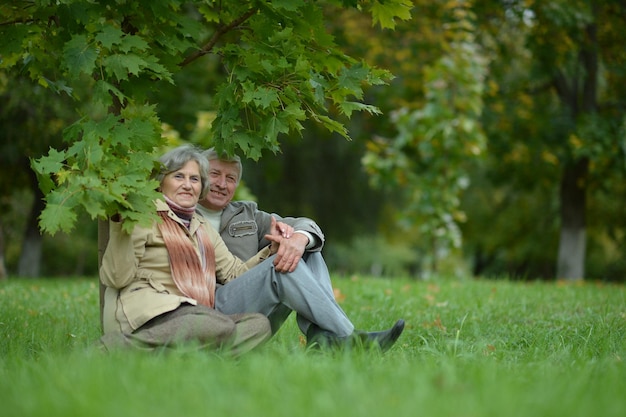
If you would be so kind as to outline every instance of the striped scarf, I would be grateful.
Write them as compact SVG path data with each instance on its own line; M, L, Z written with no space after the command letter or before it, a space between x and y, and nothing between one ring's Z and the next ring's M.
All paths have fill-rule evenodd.
M203 227L199 227L196 233L200 255L198 255L187 232L183 228L181 224L168 216L168 211L157 211L162 220L159 225L170 259L170 266L173 280L179 290L186 296L195 300L204 305L213 308L214 304L216 283L216 270L214 249ZM171 210L189 227L195 208L183 208L164 196L166 202Z

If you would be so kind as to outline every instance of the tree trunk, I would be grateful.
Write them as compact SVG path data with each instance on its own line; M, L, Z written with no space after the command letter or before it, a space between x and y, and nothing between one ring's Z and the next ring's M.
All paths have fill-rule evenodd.
M582 280L585 274L586 238L586 197L587 179L589 171L589 158L582 158L566 165L562 175L560 191L561 213L561 228L557 264L557 279ZM573 76L568 85L556 82L557 91L563 103L569 110L573 120L577 120L581 115L591 115L597 113L598 65L598 51L597 28L596 23L589 23L584 30L587 39L581 43L578 61L582 75L580 80ZM595 18L597 15L597 5L592 2L592 11ZM583 91L578 91L581 84Z
M6 269L4 253L5 253L4 236L2 221L0 219L0 281L4 280L8 278L7 270Z
M38 219L44 207L44 197L38 185L34 172L30 171L33 183L33 189L35 194L34 199L29 216L27 221L26 230L24 234L19 262L17 276L24 277L35 278L40 276L40 271L42 252L42 236L40 233L38 225Z
M98 219L98 272L102 264L103 256L108 244L110 236L109 231L109 223L108 219ZM104 299L106 288L98 276L99 290L99 301L100 319L101 331L103 334L103 319ZM117 95L111 93L113 103L108 112L118 116L120 116L123 105ZM116 87L120 88L119 83L116 83Z
M98 271L102 263L102 259L108 243L109 239L109 224L107 220L98 219ZM104 299L104 295L106 288L99 279L99 300L100 318L101 330L103 330L103 317Z
M582 280L584 276L585 255L586 249L586 218L585 214L586 204L586 183L590 161L582 159L574 164L565 168L561 182L560 195L561 207L560 211L561 217L561 228L558 253L557 268L557 279Z

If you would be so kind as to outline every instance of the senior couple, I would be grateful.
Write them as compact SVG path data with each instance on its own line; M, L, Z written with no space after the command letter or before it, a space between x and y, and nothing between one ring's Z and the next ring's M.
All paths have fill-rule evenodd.
M238 355L254 348L269 339L280 327L292 311L296 312L298 326L306 337L308 346L335 347L358 345L373 346L385 352L394 344L404 329L404 320L399 320L388 330L369 332L356 330L353 324L335 300L328 270L321 253L325 238L317 223L307 218L285 218L259 210L255 202L231 201L242 176L242 166L239 157L229 158L219 155L212 149L202 152L190 146L181 146L163 155L160 160L162 168L157 177L163 198L155 201L155 209L160 219L150 227L136 226L131 234L123 232L121 219L114 215L109 221L109 240L102 259L100 278L105 287L102 342L108 350L123 346L150 349L192 343L202 348L223 350Z

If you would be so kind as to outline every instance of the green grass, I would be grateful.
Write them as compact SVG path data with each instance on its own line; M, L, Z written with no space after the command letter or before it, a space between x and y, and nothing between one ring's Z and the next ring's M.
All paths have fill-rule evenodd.
M148 354L133 352L103 353L93 346L99 335L98 289L94 278L66 280L12 280L0 283L0 416L152 416L298 417L311 416L397 416L512 417L516 416L621 417L626 415L626 291L623 286L594 284L518 283L503 281L447 280L423 282L419 281L336 278L337 297L359 329L388 328L398 316L406 319L407 327L398 344L385 354L363 351L341 352L306 352L292 317L264 348L237 359L206 352L186 351Z

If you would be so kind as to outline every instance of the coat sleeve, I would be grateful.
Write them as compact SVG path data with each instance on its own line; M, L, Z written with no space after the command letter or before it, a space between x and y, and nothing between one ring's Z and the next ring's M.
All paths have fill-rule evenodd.
M293 227L297 231L304 231L309 233L315 237L315 245L307 251L321 251L324 245L325 237L321 229L316 222L311 219L304 217L283 217L274 213L271 214L257 209L254 216L258 226L259 247L264 247L270 243L264 237L265 235L270 233L271 221L271 216L275 217L277 221L281 221Z
M136 227L130 235L122 230L122 222L109 221L109 241L103 255L102 264L100 268L100 278L103 284L109 287L120 289L128 285L134 281L138 267L139 259L144 255L147 235L141 227Z

